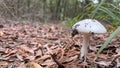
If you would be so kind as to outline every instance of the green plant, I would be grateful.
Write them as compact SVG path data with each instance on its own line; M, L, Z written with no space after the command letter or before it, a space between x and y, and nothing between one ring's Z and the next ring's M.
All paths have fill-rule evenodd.
M84 10L80 12L77 17L79 16L79 18L76 18L76 17L70 20L74 23L70 23L71 24L73 24L77 21L73 21L71 20L75 20L74 19L78 21L79 20L87 18L96 19L107 23L108 24L112 25L112 26L116 27L120 24L119 21L120 23L120 18L119 13L120 15L120 8L119 10L120 5L119 7L117 3L116 5L116 1L115 3L113 2L107 2L103 0L98 4L94 4L90 2L90 3L85 6L82 7L84 8L80 10ZM68 20L67 24L69 24L69 22Z
M98 5L93 5L93 3L90 3L86 5L81 8L78 9L80 9L80 13L73 18L74 19L69 18L65 19L67 20L66 23L67 26L70 27L78 21L86 18L91 18L91 16L92 12L90 11L93 11L96 7Z
M101 47L98 51L97 54L98 57L99 53L103 51L103 50L110 42L115 36L117 36L120 31L120 25L110 36Z
M120 5L119 7L117 2L113 3L114 2L107 2L103 0L100 2L102 3L96 4L94 4L90 3L83 7L84 10L80 12L77 16L72 19L71 18L68 22L67 20L67 24L70 24L67 26L71 26L79 20L87 18L95 19L106 22L114 27L118 28L110 35L110 36L105 42L102 46L97 53L97 57L102 50L103 52L103 49L109 44L107 43L111 43L110 42L120 31L120 25L119 27L120 21Z

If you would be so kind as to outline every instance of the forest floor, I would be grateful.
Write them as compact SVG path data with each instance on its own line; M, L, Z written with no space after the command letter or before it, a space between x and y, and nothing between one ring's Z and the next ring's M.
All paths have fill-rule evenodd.
M87 55L87 59L86 63L81 61L79 58L80 54L80 49L82 45L82 34L76 35L75 37L71 38L71 32L67 31L68 29L64 26L62 26L54 24L27 23L23 23L8 21L4 21L4 20L0 22L0 68L119 68L120 66L120 36L115 37L103 51L99 54L97 59L94 61L97 51L110 35L109 33L103 34L95 34L91 36L89 48L89 52Z

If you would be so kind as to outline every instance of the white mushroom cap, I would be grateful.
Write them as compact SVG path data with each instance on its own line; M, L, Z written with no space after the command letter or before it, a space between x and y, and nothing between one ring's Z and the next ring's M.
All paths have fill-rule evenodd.
M80 21L73 25L72 29L74 30L75 29L79 32L88 33L92 32L93 33L106 33L107 31L105 27L99 22L97 20L91 19L87 19Z

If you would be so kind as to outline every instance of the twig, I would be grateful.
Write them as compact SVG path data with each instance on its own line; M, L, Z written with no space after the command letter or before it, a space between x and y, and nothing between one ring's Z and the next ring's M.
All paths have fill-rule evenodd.
M55 54L50 54L55 63L58 65L58 68L65 68L59 61L55 59Z
M56 61L55 54L54 55L52 51L48 46L48 44L44 46L47 48L48 52L53 60L58 66L58 68L65 68L57 59Z
M110 67L114 67L115 66L117 62L114 60L117 60L120 56L120 54L119 54L115 56L111 62L112 63L108 66Z
M114 57L116 58L112 58L114 59L110 62L112 63L115 62L116 59L120 57L120 54L119 54Z

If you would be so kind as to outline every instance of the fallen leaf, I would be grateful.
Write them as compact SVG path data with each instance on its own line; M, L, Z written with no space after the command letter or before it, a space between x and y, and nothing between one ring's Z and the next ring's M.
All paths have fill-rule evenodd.
M37 56L29 56L24 59L35 60L35 57Z
M120 58L119 56L116 60L117 64L117 68L119 68L120 66Z
M52 65L57 63L54 62L50 59L45 61L40 65Z
M26 65L30 68L42 68L38 63L32 62L30 62Z
M19 47L23 50L32 54L34 54L34 50L31 50L33 49L26 46L28 45L22 45Z
M9 52L5 57L9 57L11 55L16 53L17 51L18 50L13 50Z
M0 36L3 36L4 34L4 32L2 31L0 31Z
M112 64L115 63L114 66L116 66L118 68L120 67L120 54L116 54L118 55L114 55L114 57L112 61L111 62Z
M120 47L116 49L116 53L120 54Z
M16 68L27 68L26 65L27 64L22 63Z
M21 61L23 61L23 57L21 55L17 54L16 53L16 57Z
M39 58L35 60L38 62L41 61L39 62L44 62L45 60L50 59L50 55L44 55Z
M78 58L78 55L74 55L76 56L73 56L64 61L63 63L67 63L72 61Z
M5 61L0 61L0 67L5 66L3 65L7 65L9 64Z
M98 62L94 62L100 65L109 66L111 62L109 61L110 62L104 61L100 61Z

